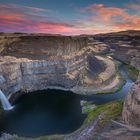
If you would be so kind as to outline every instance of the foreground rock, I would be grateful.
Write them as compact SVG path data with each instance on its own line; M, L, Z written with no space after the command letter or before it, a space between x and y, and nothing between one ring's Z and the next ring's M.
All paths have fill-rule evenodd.
M140 74L139 77L137 81L133 87L131 91L128 95L126 99L125 100L123 111L123 118L126 123L133 126L140 128Z

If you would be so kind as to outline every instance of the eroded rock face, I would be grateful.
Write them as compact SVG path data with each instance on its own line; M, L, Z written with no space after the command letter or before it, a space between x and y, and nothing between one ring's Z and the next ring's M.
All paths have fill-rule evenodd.
M3 34L5 35L0 35L0 54L4 56L4 55L8 55L13 56L18 58L22 58L37 59L35 60L41 59L45 59L51 56L57 56L68 55L71 53L78 51L87 46L87 38L83 37L79 37L63 36L57 36L55 35L51 36L35 34Z
M140 74L138 78L138 79L130 93L128 95L126 99L125 100L123 110L123 118L126 123L133 126L138 127L140 128Z
M14 93L21 91L29 92L38 90L42 90L50 88L59 88L69 90L75 86L82 85L83 81L83 77L85 76L87 69L92 70L94 74L102 72L105 68L105 64L103 63L94 56L94 51L87 46L87 38L81 37L59 36L54 36L27 34L2 34L0 37L0 50L1 48L0 55L0 89L9 97ZM94 66L90 66L95 63L95 62L99 64L94 68ZM95 61L92 64L91 61Z
M6 94L8 95L10 93L14 93L20 90L22 81L22 75L20 67L20 63L14 62L3 62L5 63L0 63L0 87L5 93Z
M121 32L115 33L101 34L93 36L93 38L108 45L110 49L109 48L108 53L112 53L112 56L117 59L124 62L125 63L129 63L135 67L140 70L140 62L139 64L140 56L140 31L123 31Z
M10 93L14 93L20 90L27 91L32 91L45 89L50 86L58 87L62 88L69 89L76 85L79 79L79 76L84 69L86 68L87 64L87 56L92 55L90 54L90 50L86 49L82 51L79 51L81 52L75 54L71 54L71 56L65 56L61 58L48 59L44 60L36 60L22 59L18 59L14 57L10 57L4 56L6 57L1 57L0 68L0 89L2 89L7 95L7 97Z

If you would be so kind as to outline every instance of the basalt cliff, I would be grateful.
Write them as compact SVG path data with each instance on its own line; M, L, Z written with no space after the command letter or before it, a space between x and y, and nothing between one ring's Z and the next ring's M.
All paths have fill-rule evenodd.
M33 91L46 89L51 88L58 88L66 90L71 90L75 91L79 94L84 88L88 89L88 85L92 87L91 92L93 88L97 88L100 84L109 84L111 80L117 79L119 85L119 76L116 74L115 65L111 59L107 58L103 58L95 55L94 50L88 46L88 38L86 37L77 36L73 37L69 36L49 35L39 34L23 34L1 33L0 36L0 88L6 95L8 97L19 91L29 92ZM110 70L110 74L107 73L108 70Z

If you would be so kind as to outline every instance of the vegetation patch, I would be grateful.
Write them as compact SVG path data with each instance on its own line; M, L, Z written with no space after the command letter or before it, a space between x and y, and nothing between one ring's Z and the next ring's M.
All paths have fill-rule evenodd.
M123 101L119 100L120 101L116 101L112 102L102 105L97 106L93 111L89 112L88 116L87 117L84 122L84 127L87 127L89 123L95 119L96 117L102 113L105 115L104 119L102 120L102 124L105 124L108 120L113 119L114 119L120 115L121 115L123 106Z
M127 64L125 64L126 68L128 72L129 78L130 76L131 80L135 82L137 80L139 73L139 72L136 68L131 65Z
M81 101L82 111L83 114L88 114L88 113L96 108L96 105L91 102L85 101Z

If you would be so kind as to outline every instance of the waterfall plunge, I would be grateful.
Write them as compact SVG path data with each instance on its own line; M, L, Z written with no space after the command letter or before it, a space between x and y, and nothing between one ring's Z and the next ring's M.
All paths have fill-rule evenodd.
M13 108L8 100L2 91L0 89L0 99L4 110L9 110L13 109Z

